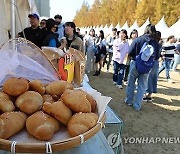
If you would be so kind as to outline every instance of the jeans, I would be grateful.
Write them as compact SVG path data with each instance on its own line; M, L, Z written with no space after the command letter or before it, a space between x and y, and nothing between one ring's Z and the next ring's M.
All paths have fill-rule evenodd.
M153 67L152 68L150 72L148 77L148 81L146 91L147 92L150 94L158 92L157 91L157 86L158 74L159 64L158 60L156 60Z
M128 84L126 88L126 95L125 102L130 105L134 105L133 106L136 110L140 110L141 108L141 106L143 98L145 91L147 81L148 77L148 73L146 74L139 74L137 71L135 63L136 63L136 62L132 60L130 64L130 70L128 80ZM136 95L133 93L135 93L135 86L136 88L135 83L137 79L138 84L137 91ZM135 95L135 100L134 98L134 94Z
M122 82L124 74L125 65L124 64L120 64L115 61L112 63L114 64L114 68L113 81L117 83L118 85L122 85Z
M94 54L95 56L94 49L92 48L87 48L87 58L86 71L89 72L93 70L94 72L94 67L95 61Z
M174 70L175 72L178 65L179 63L180 65L180 55L176 54L174 54L174 62L172 68L173 72Z
M107 69L108 71L112 60L113 53L108 52L108 56L107 65Z
M162 63L162 65L159 69L158 75L159 74L165 69L166 73L166 79L170 79L170 73L169 75L170 67L172 59L168 59L166 57Z

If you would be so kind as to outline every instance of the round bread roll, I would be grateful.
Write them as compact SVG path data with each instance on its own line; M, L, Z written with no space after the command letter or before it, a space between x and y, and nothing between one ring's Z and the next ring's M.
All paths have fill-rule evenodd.
M36 138L40 140L49 140L53 138L54 133L58 131L59 129L59 122L55 119L47 114L42 112L43 111L40 111L35 113L29 117L28 118L26 122L26 126L27 130L29 133L30 134Z
M24 128L25 126L25 124L27 117L24 113L20 112L7 112L0 115L0 138L4 139L8 139L10 137L14 135Z
M68 123L68 131L70 135L71 136L73 137L84 133L86 132L95 126L98 120L98 116L94 113L76 113L76 114L72 116Z
M10 100L8 100L4 98L0 98L0 110L3 112L10 112L15 110L15 107L12 101Z
M0 92L0 98L3 98L7 100L11 100L10 99L9 95L8 95L5 93L1 91Z
M43 102L55 103L54 102L54 100L52 96L48 94L45 94L41 97L43 97Z
M82 112L86 113L87 112L91 112L91 104L86 97L86 94L81 90L71 90L67 89L62 95L61 97L63 101L69 108L75 112Z
M29 88L29 81L27 79L21 78L11 77L13 78L9 78L8 81L7 79L3 86L3 91L9 95L12 96L18 96L23 93L27 91Z
M45 87L41 81L39 80L33 80L31 81L30 81L29 85L31 90L35 91L41 94L42 96L45 92Z
M58 102L54 102L53 104L46 102L43 104L43 110L47 113L51 115L59 121L65 125L67 125L67 124L69 120L72 116L72 111L61 101L56 101Z
M42 96L37 92L33 91L28 91L24 93L17 98L15 104L20 110L20 111L24 112L28 114L32 114L37 111L41 109L42 108L43 100Z
M55 95L59 96L62 95L63 92L67 89L73 89L73 85L67 82L68 81L64 81L60 80L62 81L55 81L50 83L46 88L46 93L51 95Z

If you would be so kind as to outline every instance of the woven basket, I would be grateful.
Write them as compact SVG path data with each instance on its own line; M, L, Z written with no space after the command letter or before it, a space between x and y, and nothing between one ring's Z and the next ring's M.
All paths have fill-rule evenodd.
M54 152L56 151L69 149L73 147L77 146L81 144L93 136L101 129L104 124L105 118L105 113L102 118L100 120L93 128L81 135L63 140L61 140L54 142L36 143L26 143L18 142L14 145L13 143L15 142L11 141L2 139L0 139L0 149L12 152L33 153L41 153ZM47 146L48 145L50 146Z

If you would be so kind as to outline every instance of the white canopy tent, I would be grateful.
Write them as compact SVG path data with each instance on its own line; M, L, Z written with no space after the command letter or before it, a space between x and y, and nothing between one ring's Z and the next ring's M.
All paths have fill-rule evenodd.
M168 27L164 19L164 15L159 22L155 25L156 29L156 30L161 32L161 37L163 38L167 38L168 36Z
M130 34L133 29L134 29L138 30L139 28L137 21L136 19L132 26L128 29L128 34Z
M177 22L170 27L169 26L168 32L168 36L173 35L177 38L180 38L180 18Z
M118 30L122 29L121 28L119 23L118 23L115 28Z
M138 34L139 36L143 34L144 34L145 27L149 24L150 24L149 17L145 22L138 30Z
M129 27L127 21L125 23L121 28L122 29L124 29L128 31Z
M0 0L0 37L0 46L7 41L8 41L9 37L8 36L8 31L12 32L11 33L11 34L15 33L15 35L23 29L29 26L28 14L31 13L37 13L36 4L35 6L34 0ZM12 17L14 14L14 21ZM14 11L13 13L11 12ZM12 20L12 24L11 22Z

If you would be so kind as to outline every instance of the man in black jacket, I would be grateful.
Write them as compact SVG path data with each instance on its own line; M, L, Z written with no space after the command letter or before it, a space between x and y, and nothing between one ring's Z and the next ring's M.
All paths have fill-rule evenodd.
M136 57L139 53L144 43L147 42L151 45L153 46L155 54L155 59L158 59L159 57L159 50L158 43L156 40L156 30L154 25L148 24L145 29L144 35L141 36L135 39L131 45L129 49L129 55L131 56L132 60L130 64L130 69L128 81L128 84L126 88L126 94L125 103L128 105L133 105L134 109L138 111L141 109L141 105L145 91L146 86L149 73L143 74L141 74L137 71L136 66ZM137 79L138 85L137 92L134 100L135 83Z
M30 41L36 45L40 48L41 48L44 37L45 32L44 34L43 32L44 30L39 27L39 17L38 15L34 13L35 14L29 14L28 16L30 20L31 27L28 27L24 29L24 35L23 32L18 33L18 36L21 37L25 38Z

